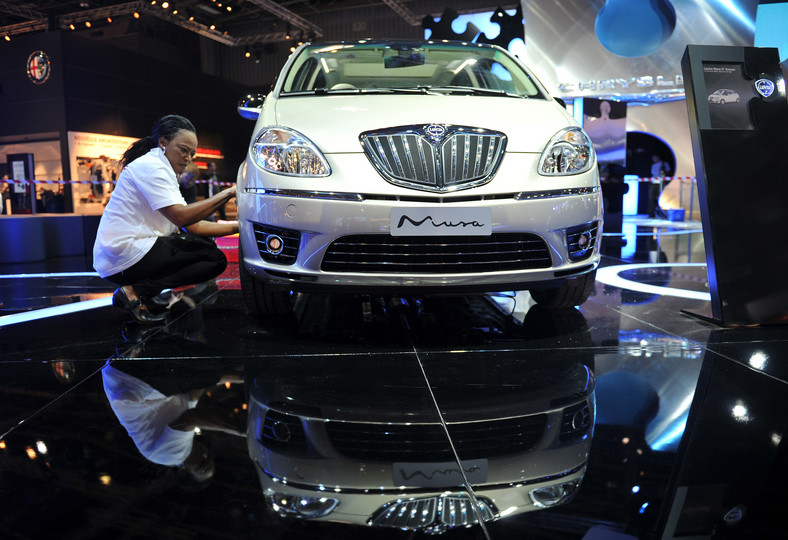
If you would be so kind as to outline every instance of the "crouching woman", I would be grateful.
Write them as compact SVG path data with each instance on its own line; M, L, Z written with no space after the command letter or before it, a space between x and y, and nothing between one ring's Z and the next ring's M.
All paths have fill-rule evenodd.
M151 300L164 290L208 281L220 275L226 269L227 259L211 238L238 233L238 221L219 223L205 220L235 196L235 186L208 198L187 205L179 189L178 177L195 156L198 142L195 128L188 119L177 115L168 115L155 122L152 135L133 143L124 154L121 163L122 169L115 188L101 218L93 251L94 267L101 277L120 286L113 295L113 305L129 310L137 321L145 323L155 322L164 319Z

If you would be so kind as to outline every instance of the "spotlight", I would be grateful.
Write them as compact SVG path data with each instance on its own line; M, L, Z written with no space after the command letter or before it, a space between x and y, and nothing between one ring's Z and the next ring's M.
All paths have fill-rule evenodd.
M70 30L75 30L75 27L73 23L69 25Z
M166 1L162 3L162 8L164 9L168 9L169 7L169 2L166 2Z
M5 35L4 38L7 41L11 41L11 39L9 35Z
M112 23L113 22L111 17L107 17L107 21L108 23Z
M286 40L290 40L291 38L291 27L289 23L287 26L287 29L285 37Z
M246 58L250 58L251 56L251 52L247 47L244 52L244 57Z
M211 29L209 30L215 30L216 28L216 26L212 24L209 28Z
M227 7L226 5L226 10L229 12L233 11L232 10L232 6L228 5Z
M91 23L90 21L86 21L85 24L86 27L89 28L93 25Z
M134 12L133 15L135 19L139 19L140 18L140 14L138 12Z

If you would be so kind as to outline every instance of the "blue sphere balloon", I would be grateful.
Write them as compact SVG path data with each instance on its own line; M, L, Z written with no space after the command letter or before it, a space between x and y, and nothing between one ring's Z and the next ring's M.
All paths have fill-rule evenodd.
M625 57L636 57L648 55L659 49L669 38L675 29L676 19L675 9L669 0L608 0L600 10L595 21L595 32L601 44L607 49L617 55Z

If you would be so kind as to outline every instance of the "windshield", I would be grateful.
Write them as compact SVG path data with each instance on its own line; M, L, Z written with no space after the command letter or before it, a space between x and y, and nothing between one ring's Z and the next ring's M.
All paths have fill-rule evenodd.
M295 94L408 92L477 94L482 95L510 95L518 97L544 97L532 79L513 58L500 49L472 44L448 43L398 43L362 42L353 44L314 44L302 49L291 65L283 84L281 95Z

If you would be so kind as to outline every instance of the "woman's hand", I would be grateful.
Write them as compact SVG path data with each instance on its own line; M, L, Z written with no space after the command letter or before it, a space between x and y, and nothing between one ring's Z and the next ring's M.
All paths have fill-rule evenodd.
M230 200L236 196L236 185L217 193L211 197L186 205L179 204L171 205L158 210L169 220L178 227L189 227L212 215ZM227 233L202 235L205 236L222 236L228 234L233 234L233 232L225 232ZM237 223L235 231L237 233Z

